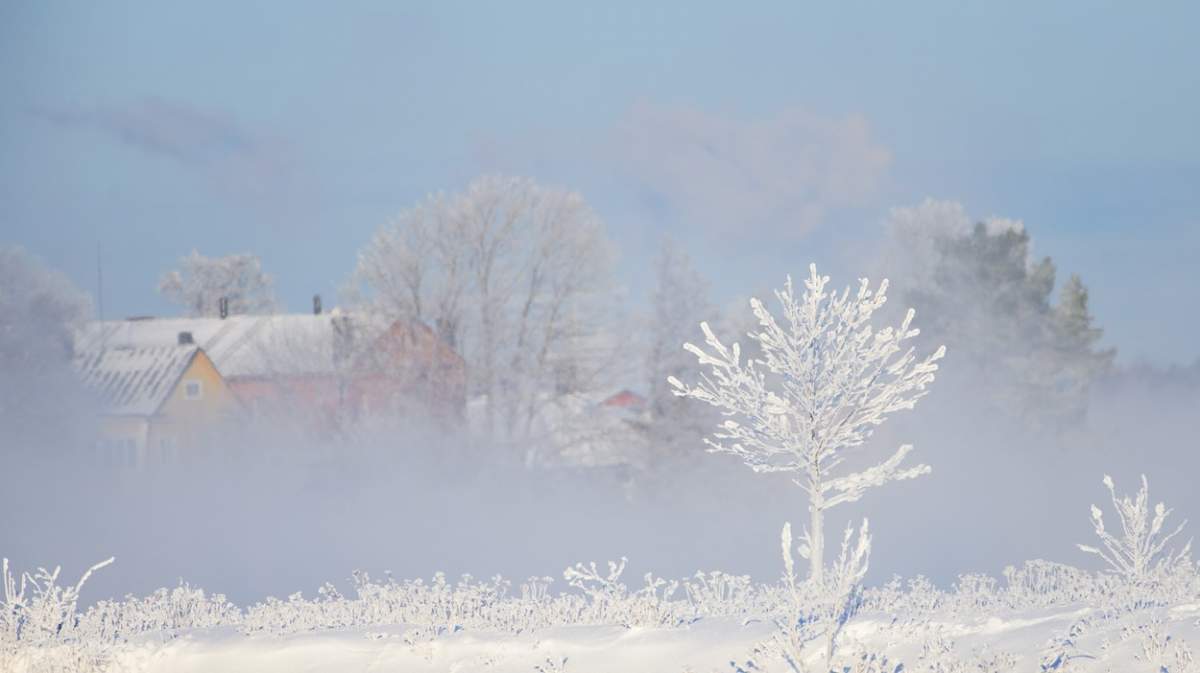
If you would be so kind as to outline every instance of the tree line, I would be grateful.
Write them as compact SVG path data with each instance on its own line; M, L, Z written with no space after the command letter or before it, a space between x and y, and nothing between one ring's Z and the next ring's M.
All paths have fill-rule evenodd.
M470 395L487 434L518 446L532 434L539 414L564 395L604 391L631 380L648 401L640 431L651 448L650 465L694 452L719 418L713 411L678 399L666 383L668 375L699 370L681 344L695 338L698 324L705 320L725 339L742 341L755 322L747 306L720 310L713 304L710 282L679 243L664 239L655 264L655 280L643 309L630 310L615 275L616 249L601 218L577 192L543 185L527 178L485 175L458 192L432 194L382 225L360 251L341 300L347 308L424 323L466 359ZM922 313L923 339L950 347L957 377L979 383L993 409L1049 427L1062 428L1083 420L1091 387L1111 370L1115 351L1100 347L1102 332L1090 314L1088 288L1076 274L1059 283L1052 258L1033 258L1029 233L1019 223L997 220L970 222L957 204L931 202L894 211L882 236L885 266L899 300ZM0 354L6 371L23 373L5 378L4 417L27 423L37 395L24 394L39 371L62 367L63 357L52 348L90 315L86 296L63 277L20 249L5 247L0 284ZM230 314L258 314L279 311L273 280L253 253L209 258L194 250L161 278L158 290L188 316L216 316L223 297Z

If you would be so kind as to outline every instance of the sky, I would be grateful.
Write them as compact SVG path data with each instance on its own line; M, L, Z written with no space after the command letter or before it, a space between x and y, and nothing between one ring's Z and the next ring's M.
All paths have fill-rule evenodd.
M1123 363L1186 364L1200 359L1200 281L1192 263L1200 251L1200 43L1194 38L1200 7L1192 3L810 3L791 1L737 8L693 3L237 3L7 2L0 7L0 243L22 244L95 295L100 251L106 317L174 312L155 290L158 278L193 248L206 255L259 253L289 310L305 310L313 292L331 298L354 267L356 254L377 228L433 191L455 191L483 172L514 173L579 191L605 220L621 251L620 281L634 299L646 295L654 250L665 233L684 243L723 298L768 288L815 260L845 282L865 272L890 210L932 198L960 202L973 217L1003 216L1024 221L1038 255L1051 255L1062 274L1078 272L1091 290L1092 310Z

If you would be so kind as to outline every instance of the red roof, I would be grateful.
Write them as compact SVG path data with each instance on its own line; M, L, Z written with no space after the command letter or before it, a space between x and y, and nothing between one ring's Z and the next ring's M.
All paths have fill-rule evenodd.
M633 392L626 389L615 394L601 402L601 406L609 406L627 408L635 408L644 406L646 402L645 398Z

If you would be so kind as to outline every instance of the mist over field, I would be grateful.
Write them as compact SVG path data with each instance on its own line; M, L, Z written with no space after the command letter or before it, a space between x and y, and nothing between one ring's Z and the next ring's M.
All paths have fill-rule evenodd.
M566 466L530 470L513 462L503 441L439 427L422 428L416 419L361 438L313 439L286 423L200 447L182 463L127 471L103 464L82 440L5 445L11 474L48 476L12 480L1 495L0 518L14 563L25 568L50 561L75 569L112 554L120 561L87 586L90 598L139 594L184 580L245 602L317 588L324 581L344 581L353 569L420 578L441 570L450 575L554 576L574 561L630 557L631 569L682 577L699 570L720 569L770 582L780 573L773 537L784 520L799 525L807 514L804 494L784 475L755 475L730 456L710 455L698 440L653 468L619 465L600 469ZM1191 476L1195 474L1194 417L1200 386L1195 367L1164 371L1128 367L1099 379L1088 397L1086 417L1065 428L1036 428L1033 420L996 409L987 387L954 375L955 352L945 359L946 376L916 410L900 414L870 441L868 455L879 456L903 442L915 444L914 459L933 465L931 475L888 487L836 513L834 527L870 515L877 540L872 580L922 574L947 587L963 572L998 572L1032 557L1088 566L1074 545L1088 537L1087 504L1102 501L1101 475L1149 476L1156 495L1184 514L1200 507ZM91 431L89 408L80 402L78 417L61 418L57 432L76 439ZM51 418L63 397L50 395L47 408L21 412Z

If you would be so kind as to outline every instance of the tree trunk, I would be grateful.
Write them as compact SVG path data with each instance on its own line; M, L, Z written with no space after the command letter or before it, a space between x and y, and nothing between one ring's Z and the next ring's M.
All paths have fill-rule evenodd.
M824 541L823 528L824 506L823 499L818 497L810 499L810 512L811 518L808 543L809 547L810 579L814 584L819 585L823 583L823 563Z

